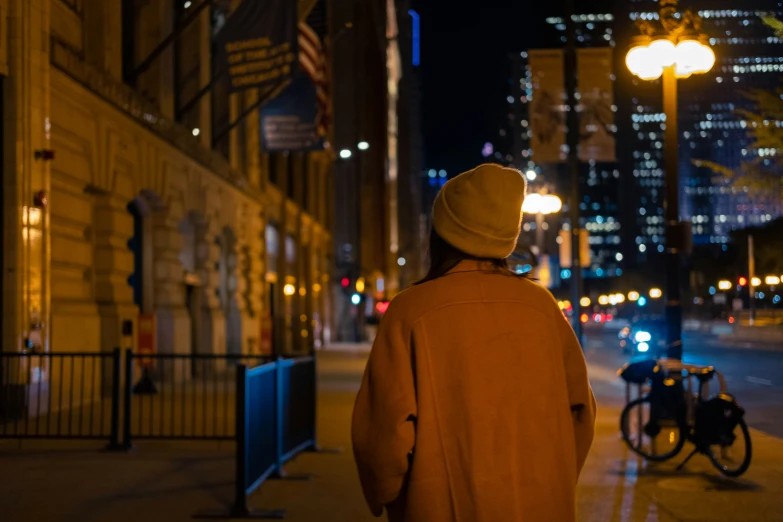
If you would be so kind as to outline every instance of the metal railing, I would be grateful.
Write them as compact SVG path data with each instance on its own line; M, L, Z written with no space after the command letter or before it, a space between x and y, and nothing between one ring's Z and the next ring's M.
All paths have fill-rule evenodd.
M121 363L119 349L112 352L83 353L0 353L0 438L30 439L35 438L62 439L108 439L111 446L117 447L119 440L120 389Z
M313 355L272 361L264 356L147 354L139 355L127 350L123 361L120 349L107 353L0 353L0 438L105 439L111 449L129 449L134 440L153 439L178 440L219 440L236 441L235 499L231 516L248 516L247 498L270 476L284 477L284 465L298 454L316 447L316 360ZM278 519L281 511L269 514Z
M237 426L235 500L231 513L231 517L245 517L249 514L247 498L270 476L285 476L283 467L287 461L304 451L316 448L316 385L316 367L314 355L292 359L282 359L251 369L243 365L238 367L236 412ZM279 518L281 511L265 513L270 518Z
M235 395L238 365L257 366L270 360L266 356L175 354L139 355L127 350L125 360L126 384L124 394L123 444L129 447L134 439L225 440L234 440L236 436Z

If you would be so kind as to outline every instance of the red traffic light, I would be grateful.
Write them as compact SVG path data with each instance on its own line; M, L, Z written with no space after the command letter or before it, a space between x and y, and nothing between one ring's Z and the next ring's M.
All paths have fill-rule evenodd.
M743 277L740 277L738 283L739 281L739 285L743 287L747 285L748 283L748 282L747 278Z
M341 280L341 284L343 288L347 288L350 284L350 279L346 277Z

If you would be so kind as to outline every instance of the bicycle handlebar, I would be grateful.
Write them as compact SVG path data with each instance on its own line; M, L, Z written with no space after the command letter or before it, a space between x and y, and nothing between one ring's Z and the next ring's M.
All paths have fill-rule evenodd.
M727 393L727 387L725 379L723 375L712 367L710 366L700 366L692 364L687 364L675 359L662 359L658 361L658 365L661 366L664 371L671 372L681 372L686 371L689 376L695 376L701 373L706 369L710 369L719 381L720 393L725 394Z

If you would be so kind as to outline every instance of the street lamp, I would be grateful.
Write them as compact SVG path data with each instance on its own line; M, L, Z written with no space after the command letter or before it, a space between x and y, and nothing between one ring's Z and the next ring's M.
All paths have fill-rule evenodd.
M718 288L721 290L729 290L731 289L733 285L730 281L726 280L720 280L718 284Z
M666 188L665 205L667 266L666 293L667 354L671 358L682 359L682 316L680 274L680 258L684 243L684 227L679 218L678 142L677 107L677 80L708 72L715 64L715 54L709 46L707 37L701 32L702 20L697 14L689 10L678 12L678 0L661 0L657 24L650 20L638 19L637 24L642 34L636 40L626 57L626 64L631 73L644 80L656 80L663 76L663 102L666 124L664 145L665 184Z
M534 193L526 196L523 202L522 210L524 214L536 214L536 244L539 250L539 255L543 254L544 232L543 227L545 215L553 214L559 212L562 208L562 202L559 197L549 194L540 194Z

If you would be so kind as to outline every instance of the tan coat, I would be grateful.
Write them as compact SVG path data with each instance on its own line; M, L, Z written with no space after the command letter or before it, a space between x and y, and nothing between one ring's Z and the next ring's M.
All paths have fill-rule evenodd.
M406 290L394 299L380 325L355 405L352 429L354 452L366 500L375 516L381 516L385 506L392 522L570 522L575 520L575 487L594 435L595 403L581 349L572 330L550 293L533 282L483 270L477 262L463 262L447 276Z

